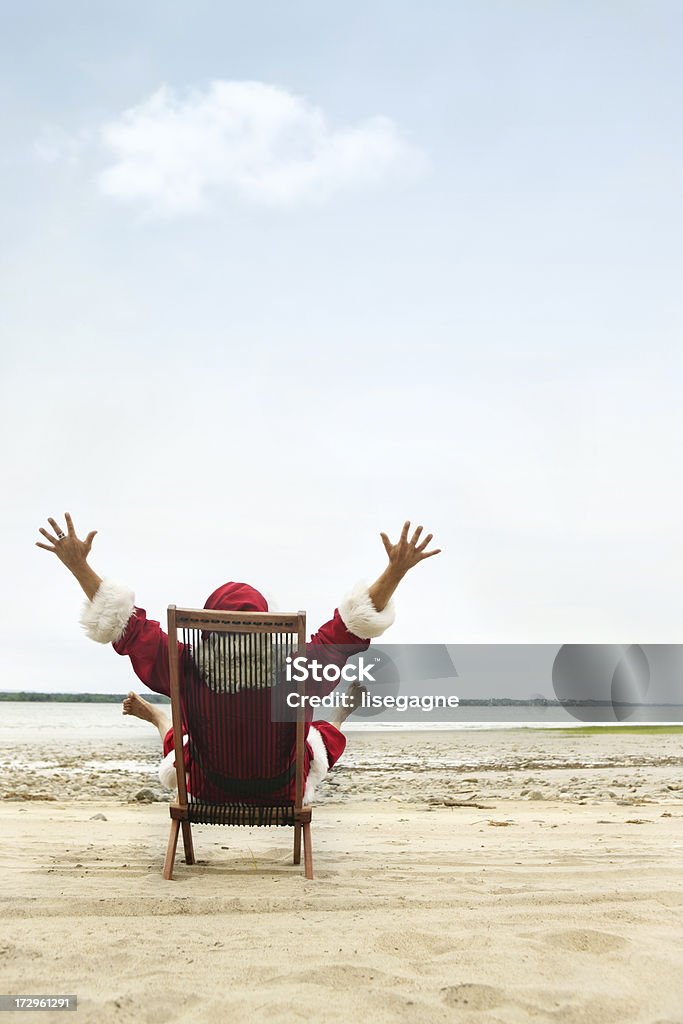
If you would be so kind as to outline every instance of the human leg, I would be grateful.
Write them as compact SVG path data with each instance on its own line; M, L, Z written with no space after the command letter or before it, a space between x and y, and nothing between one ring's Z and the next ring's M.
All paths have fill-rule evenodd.
M363 694L367 692L367 688L360 685L359 681L354 681L349 686L345 695L346 698L345 705L336 708L333 716L330 720L331 724L340 730L346 719L361 705Z
M123 703L123 715L130 715L151 723L157 728L163 742L168 731L172 726L171 720L161 706L151 704L131 690Z
M347 688L345 705L338 708L330 722L324 721L316 721L312 722L307 735L307 745L310 751L305 780L305 788L303 802L305 806L313 802L316 788L341 756L346 746L346 738L340 729L348 717L360 705L365 688L354 682Z

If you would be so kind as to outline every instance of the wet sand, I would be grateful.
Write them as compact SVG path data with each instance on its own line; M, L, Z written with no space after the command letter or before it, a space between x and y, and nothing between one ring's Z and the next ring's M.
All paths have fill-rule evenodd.
M379 800L440 803L456 800L552 800L565 802L640 803L683 800L683 734L583 734L568 730L519 730L418 732L349 732L346 753L318 792L318 805ZM156 733L150 727L149 734L99 745L88 739L70 739L67 750L54 740L0 745L0 800L59 799L130 801L143 789L148 800L168 801L168 793L161 787L157 775L161 747Z

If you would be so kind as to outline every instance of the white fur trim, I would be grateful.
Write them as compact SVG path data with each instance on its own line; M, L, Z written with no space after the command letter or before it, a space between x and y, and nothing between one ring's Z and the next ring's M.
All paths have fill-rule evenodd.
M391 600L382 611L377 611L370 597L368 585L359 581L339 605L339 613L347 629L356 636L362 639L371 639L379 636L394 623L395 616L395 609Z
M175 749L173 748L162 760L159 766L158 773L161 784L167 789L173 791L177 790L177 777L175 763ZM188 735L183 736L183 745L186 746L188 742Z
M314 798L316 786L325 778L329 771L329 761L327 751L321 733L312 725L308 730L307 741L313 751L313 758L309 765L309 772L306 780L303 801L303 805L311 804Z
M103 644L113 643L121 639L125 631L126 626L134 610L134 595L133 591L108 579L103 579L93 599L84 603L81 614L80 622L89 638Z

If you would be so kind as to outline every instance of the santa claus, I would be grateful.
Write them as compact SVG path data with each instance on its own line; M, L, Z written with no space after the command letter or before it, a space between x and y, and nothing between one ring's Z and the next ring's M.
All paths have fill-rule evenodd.
M41 527L39 531L48 543L37 542L37 546L56 555L79 582L87 599L80 619L88 638L103 644L112 644L117 653L129 657L136 675L152 691L170 697L168 639L159 622L147 618L145 610L136 605L133 591L107 578L101 578L87 562L96 531L91 531L83 541L77 535L70 514L65 513L66 533L54 518L47 518L53 532ZM371 586L360 583L340 602L331 619L322 625L309 641L314 647L332 645L349 653L367 649L371 640L381 635L394 621L393 594L406 573L418 563L439 553L439 549L427 550L433 534L422 537L423 528L419 525L410 537L410 522L405 522L398 543L393 544L385 533L380 534L388 559L388 565ZM304 804L312 801L316 787L343 753L347 742L340 728L361 700L363 688L356 683L350 686L345 699L336 709L332 721L307 721L304 771L305 785ZM123 713L136 716L156 726L162 739L164 756L160 766L160 780L169 788L174 788L176 779L172 725L162 706L151 704L132 691L123 702ZM245 583L228 582L216 589L203 606L211 610L268 612L268 603L259 591Z

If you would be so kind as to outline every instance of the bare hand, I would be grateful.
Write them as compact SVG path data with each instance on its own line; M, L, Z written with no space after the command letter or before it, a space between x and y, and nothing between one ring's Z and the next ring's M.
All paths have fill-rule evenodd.
M408 539L410 527L410 522L406 520L398 543L393 544L385 533L380 534L382 540L389 559L390 565L396 572L402 575L423 560L438 554L441 549L437 549L430 551L426 550L434 535L430 533L420 542L423 527L419 526L415 529L412 538Z
M77 537L71 517L69 513L65 513L67 531L65 535L58 523L52 518L47 519L56 536L41 527L39 531L51 544L36 542L36 546L56 554L63 564L72 571L85 565L97 531L90 531L85 540L81 540Z

